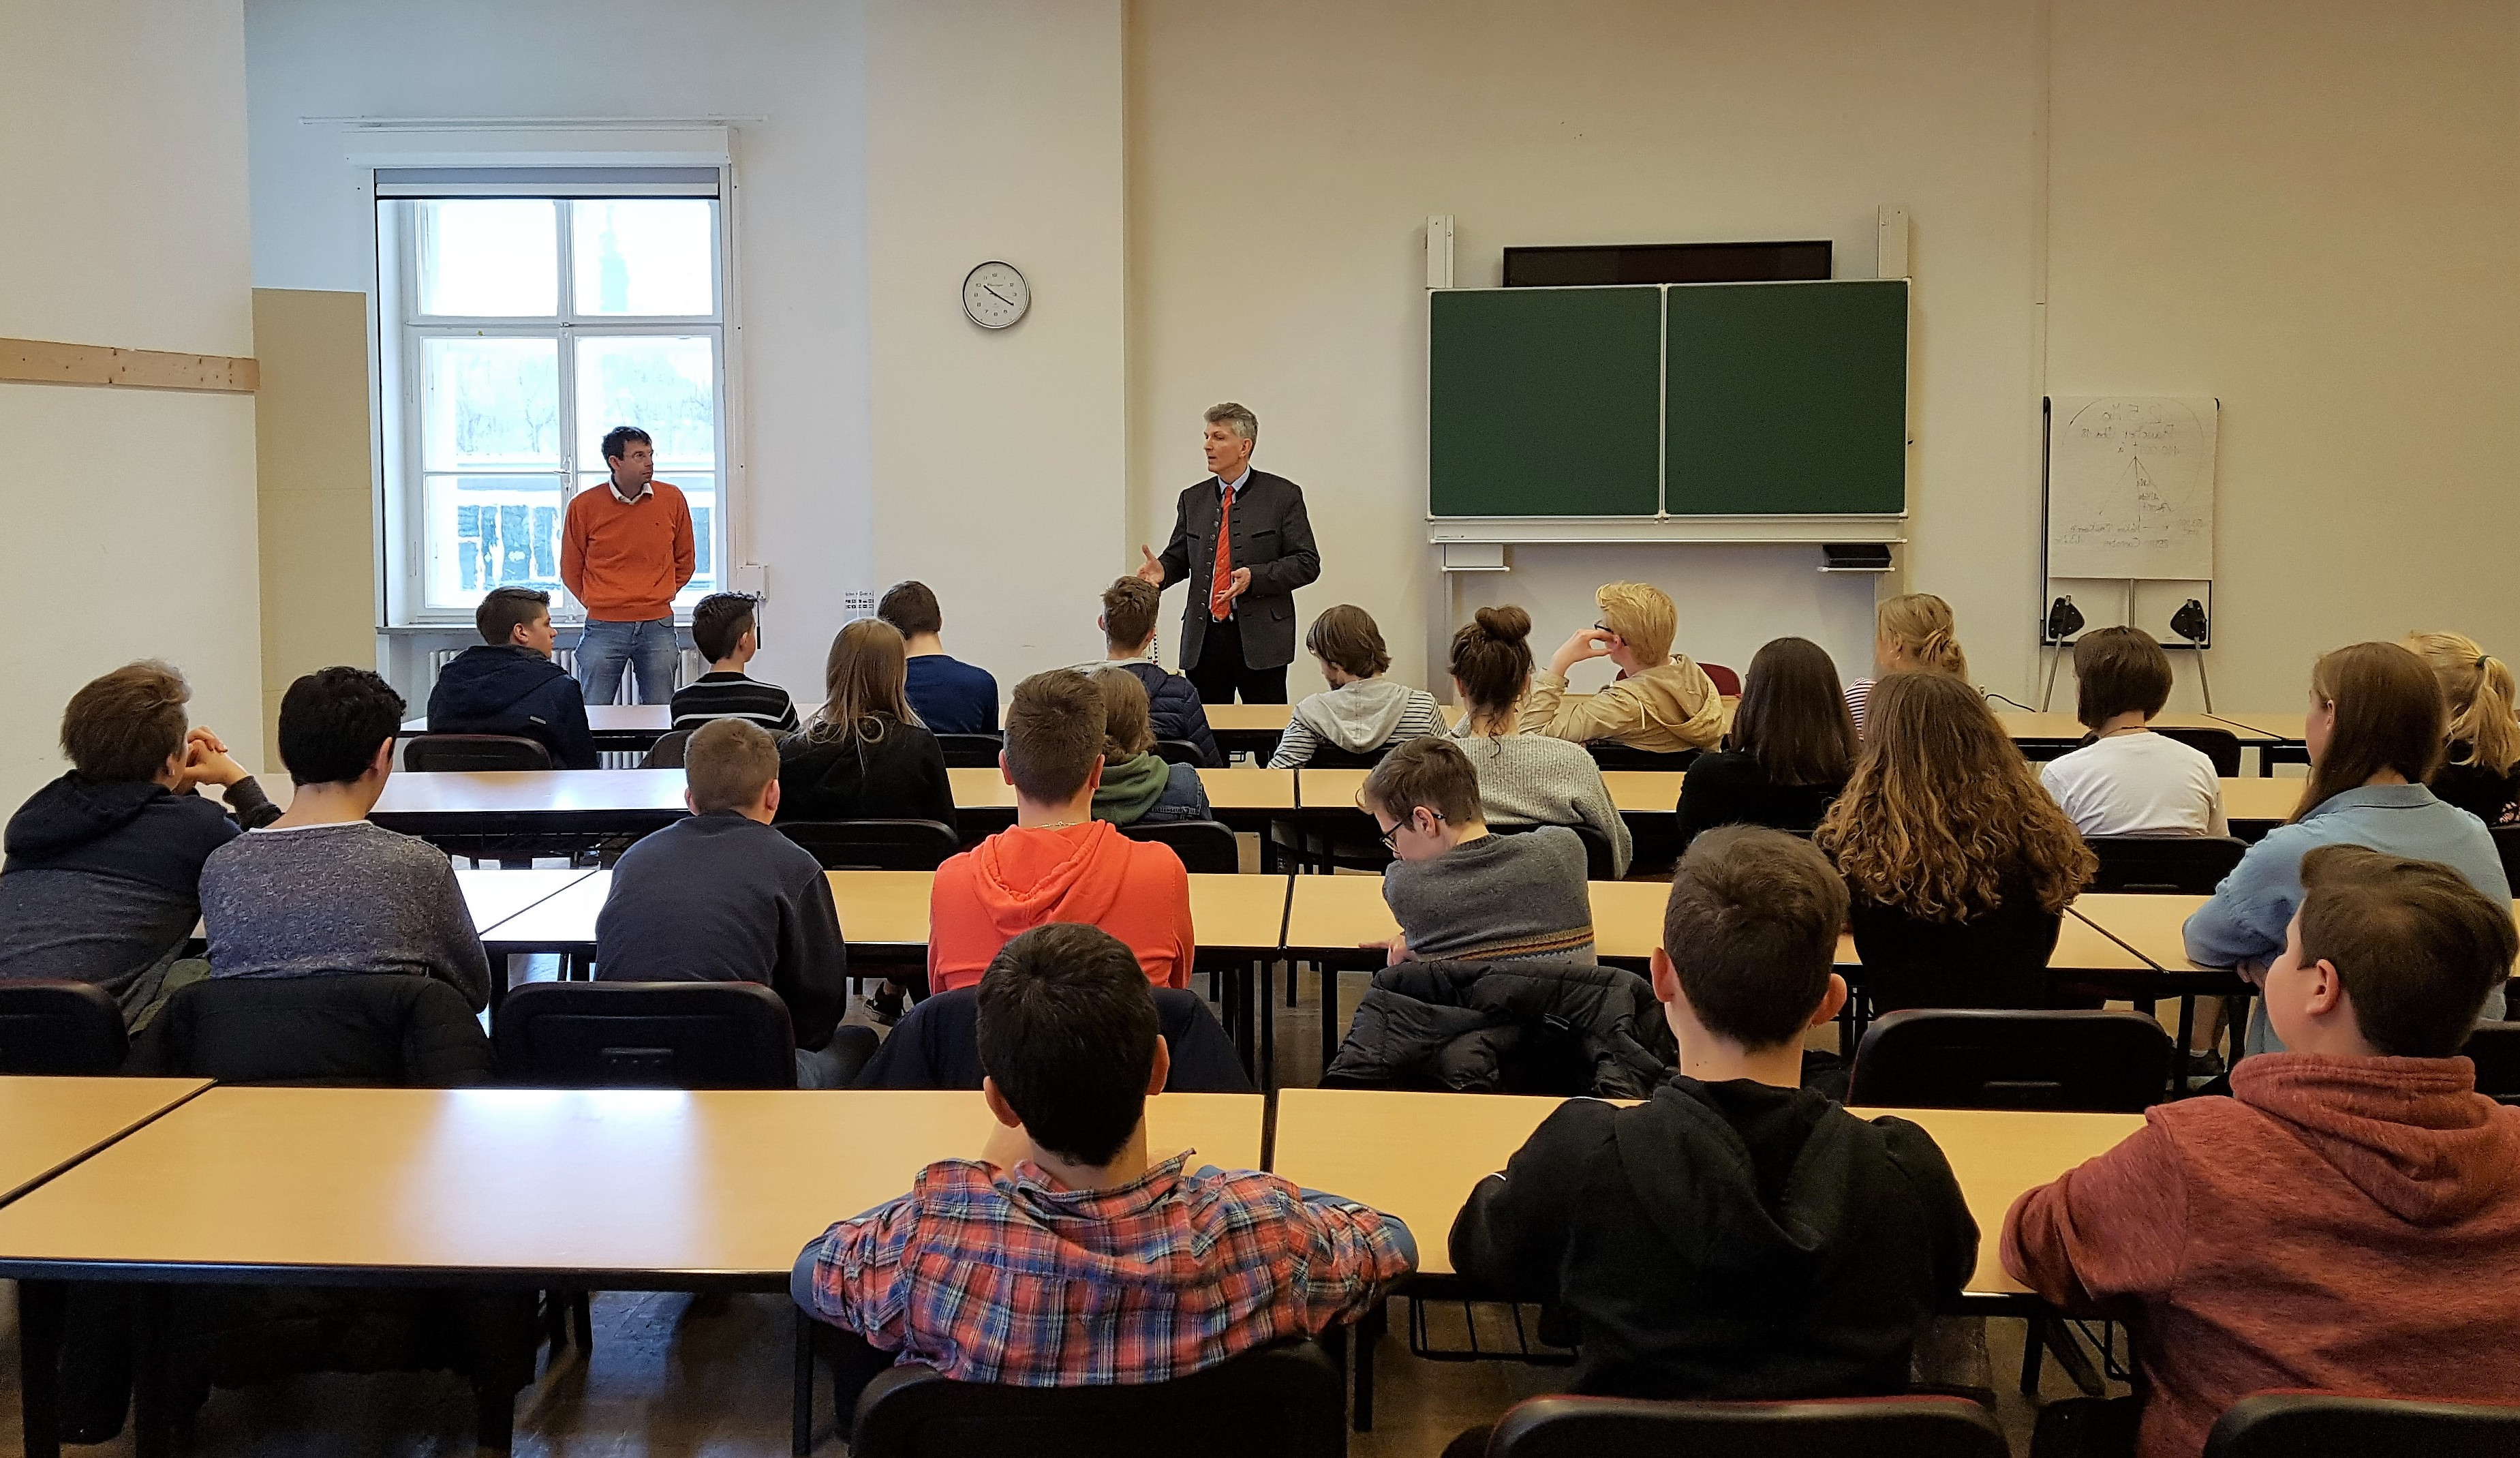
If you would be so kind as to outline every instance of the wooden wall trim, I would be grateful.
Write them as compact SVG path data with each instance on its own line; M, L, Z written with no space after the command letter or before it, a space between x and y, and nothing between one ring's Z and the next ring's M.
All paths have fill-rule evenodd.
M0 338L0 382L96 386L238 393L253 393L259 387L259 364L254 358L194 354L16 339Z

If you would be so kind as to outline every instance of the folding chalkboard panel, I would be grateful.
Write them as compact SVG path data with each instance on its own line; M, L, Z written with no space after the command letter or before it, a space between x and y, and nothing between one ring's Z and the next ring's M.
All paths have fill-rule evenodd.
M1539 516L1653 516L1659 506L1661 288L1649 287L1440 291L1430 294L1430 515L1440 517Z

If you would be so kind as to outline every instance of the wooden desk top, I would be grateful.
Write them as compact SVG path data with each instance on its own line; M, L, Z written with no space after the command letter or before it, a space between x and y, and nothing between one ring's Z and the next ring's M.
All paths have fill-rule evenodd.
M146 1121L209 1087L209 1080L197 1078L158 1078L0 1076L0 1204L4 1204Z
M728 1279L782 1287L801 1247L831 1224L905 1192L918 1170L938 1158L977 1155L993 1124L977 1092L215 1088L38 1190L0 1210L0 1262L75 1261L130 1266L237 1265L315 1270L461 1271L518 1278L545 1272L648 1273L666 1282ZM1218 1165L1257 1166L1265 1101L1258 1095L1168 1094L1148 1101L1149 1127L1158 1152L1193 1147Z
M1602 778L1616 807L1621 814L1675 814L1685 775L1680 771L1603 771Z
M1291 948L1349 950L1369 941L1386 940L1399 931L1383 897L1379 876L1297 876L1293 878L1285 945ZM1623 960L1643 960L1660 942L1662 913L1669 894L1668 885L1644 882L1595 882L1589 884L1598 956Z
M2296 778L2233 778L2219 781L2227 819L2232 822L2281 822L2289 818L2302 794L2304 781Z
M2295 710L2288 712L2265 713L2252 711L2215 714L2213 720L2237 728L2244 728L2268 735L2281 743L2300 744L2304 742L2306 711Z
M2005 710L1996 714L2008 736L2016 740L2049 741L2073 741L2085 737L2090 731L2071 712ZM2277 737L2239 722L2197 713L2164 712L2150 721L2153 727L2210 729L2231 733L2245 745L2270 743Z
M2187 919L2211 898L2207 896L2112 893L2089 893L2077 899L2067 927L2079 918L2136 950L2147 963L2167 971L2208 970L2188 960L2184 950L2183 927ZM2520 899L2513 902L2514 920L2520 920Z
M2058 942L2048 962L2051 970L2069 972L2141 972L2154 965L2113 940L2095 927L2069 914L2060 922ZM1862 964L1851 934L1840 934L1836 964L1841 968L1860 968Z
M853 870L827 872L844 941L851 946L924 947L928 939L932 872Z
M1357 797L1371 770L1359 768L1305 768L1289 772L1296 776L1299 803L1306 809L1356 809L1359 814L1367 813L1357 806Z
M1015 805L1012 786L1005 780L1003 771L996 767L949 767L947 772L953 799L957 809L1013 809Z
M454 872L476 933L485 934L498 925L548 898L594 872L586 869L459 869Z
M518 912L493 928L479 929L483 940L495 946L503 945L549 948L595 945L597 919L608 897L613 873L608 869L590 871L558 892Z
M662 770L584 770L438 773L394 772L373 813L381 818L397 814L445 813L593 812L626 810L685 813L685 776L680 769Z
M597 734L652 733L660 736L671 729L672 717L670 705L607 705L587 706L587 714L591 731ZM425 714L404 721L400 727L405 734L419 734L428 732L428 718ZM800 714L806 711L800 705Z
M1280 1091L1275 1163L1279 1172L1302 1185L1339 1194L1390 1211L1409 1223L1418 1246L1422 1274L1451 1275L1447 1239L1455 1217L1478 1181L1503 1166L1561 1100L1508 1096L1284 1088ZM2142 1116L1861 1110L1866 1118L1891 1113L1924 1126L1944 1150L1981 1230L1978 1266L1966 1289L1973 1294L2017 1294L2025 1289L2002 1272L1998 1252L2002 1216L2016 1196L2113 1147L2142 1124Z
M1255 810L1293 809L1297 803L1297 771L1248 766L1223 768L1201 768L1197 771L1212 807L1221 810Z

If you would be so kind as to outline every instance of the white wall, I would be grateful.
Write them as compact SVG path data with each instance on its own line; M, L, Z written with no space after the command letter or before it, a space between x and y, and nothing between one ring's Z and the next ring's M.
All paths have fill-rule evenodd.
M239 356L252 354L243 29L238 0L97 0L77 6L0 0L0 336ZM0 384L0 438L9 441L14 520L0 538L0 600L16 629L0 640L0 802L13 804L63 768L56 744L61 707L81 682L136 657L163 657L185 669L195 689L194 721L212 725L250 766L262 756L252 398L117 388Z

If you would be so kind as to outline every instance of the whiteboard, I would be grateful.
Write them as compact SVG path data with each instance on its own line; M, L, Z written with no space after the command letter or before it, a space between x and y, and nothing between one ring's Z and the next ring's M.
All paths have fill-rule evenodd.
M2062 396L2052 399L2049 419L2047 569L2048 577L2211 580L2213 574L2214 468L2219 408L2212 397L2120 396Z

